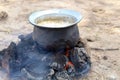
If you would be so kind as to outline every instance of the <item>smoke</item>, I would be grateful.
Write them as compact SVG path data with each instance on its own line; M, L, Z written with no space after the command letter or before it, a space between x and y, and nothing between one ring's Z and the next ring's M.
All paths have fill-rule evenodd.
M79 76L83 75L89 71L90 67L90 61L89 57L86 56L86 50L80 47L68 48L58 51L60 52L48 51L42 48L42 46L38 46L38 45L34 40L33 42L32 37L30 33L29 35L20 37L21 41L17 44L13 42L8 46L8 48L1 51L0 52L0 80L62 80L72 80L72 77L76 75ZM80 46L79 44L78 46Z
M1 69L0 70L0 80L9 80L9 78L7 77L9 77L7 72L5 71L7 70Z

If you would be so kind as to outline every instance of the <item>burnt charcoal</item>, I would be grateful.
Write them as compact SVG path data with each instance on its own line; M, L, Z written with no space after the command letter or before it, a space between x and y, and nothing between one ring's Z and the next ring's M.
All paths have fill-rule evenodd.
M82 48L76 47L74 49L77 54L79 55L80 59L78 60L83 60L81 62L85 61L86 62L90 62L90 57L85 49L86 48Z
M56 80L72 80L68 74L67 75L67 71L60 71L62 72L57 72L55 75Z
M7 55L13 59L15 59L13 60L17 59L17 55L16 52L17 54L16 44L13 42L11 42L7 49L5 49L1 51L0 52L1 57Z
M49 66L55 70L61 70L63 67L59 64L56 62L52 62Z
M75 75L75 67L69 67L67 71L68 75L70 75L72 77L76 76Z
M1 64L2 68L4 68L10 72L11 73L15 72L19 70L20 70L20 66L18 62L17 64L17 60L18 56L17 53L16 44L13 42L12 41L8 48L3 50L2 52L1 50L2 57ZM11 74L10 73L10 75L11 75Z
M80 56L77 48L73 48L75 49L70 53L70 59L75 66L76 66L80 63L78 62L84 62L84 60L82 60ZM82 52L81 55L83 55Z
M5 52L6 54L6 49L5 49L1 51L0 52L0 68L2 68L2 62L4 58Z
M86 50L85 49L85 45L80 40L78 43L76 47L71 46L71 44L73 45L70 41L66 41L62 40L56 42L53 46L55 50L50 51L45 49L41 46L36 43L32 38L32 33L26 36L23 35L19 37L22 40L16 45L13 41L8 48L1 51L0 52L0 69L4 69L6 72L9 77L10 75L10 80L73 80L74 77L83 75L89 71L91 63L90 62L90 58L88 55ZM59 45L56 45L56 43L59 43ZM61 50L56 50L59 49ZM69 51L66 51L67 50Z
M68 60L68 58L62 54L57 54L53 57L53 61L50 65L50 67L56 70L60 71L64 69L65 65Z
M48 76L51 76L55 74L53 73L55 73L53 69L49 69Z
M47 76L47 77L42 80L52 80L52 76Z
M8 48L9 52L10 53L12 53L10 55L12 60L17 60L18 57L17 52L17 47L15 43L13 41Z
M79 52L78 54L79 54L80 57L86 62L90 63L91 65L90 58L90 57L85 49L86 48L78 48ZM80 53L81 52L81 55Z
M75 68L73 67L69 67L67 71L69 72L67 73L70 73L75 72Z
M75 47L73 51L71 51L70 55L70 59L74 65L75 67L76 73L75 74L80 76L81 75L88 72L89 71L88 67L90 66L90 63L86 61L90 60L88 59L90 58L86 57L86 52L82 50L84 49L83 48Z
M84 47L85 47L85 45L82 41L78 41L78 44L77 42L76 47L81 47L79 48Z
M52 69L49 69L48 73L44 79L45 80L52 80L52 78L55 73L56 72Z
M20 67L21 63L19 63L18 58L17 52L17 48L16 44L12 42L8 48L10 55L9 61L10 73L13 73L20 70Z

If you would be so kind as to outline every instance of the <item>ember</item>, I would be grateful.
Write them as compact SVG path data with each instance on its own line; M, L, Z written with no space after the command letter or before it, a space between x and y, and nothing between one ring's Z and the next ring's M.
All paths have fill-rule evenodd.
M65 66L66 71L69 67L74 67L73 63L70 61L68 61Z
M8 48L0 52L1 62L0 62L1 64L2 62L0 71L1 69L2 74L0 74L0 78L4 73L8 79L0 79L3 80L62 80L71 80L74 78L79 76L80 77L88 72L90 68L90 59L85 51L84 47L80 48L78 47L74 47L76 48L70 49L67 45L67 47L64 53L66 54L61 54L64 52L57 52L56 54L53 52L49 52L43 49L41 48L43 47L38 47L38 44L34 41L32 39L31 33L30 35L19 37L21 38L21 42L19 42L16 46L16 44L12 42ZM4 70L4 71L2 70L3 68Z
M34 26L34 30L32 33L25 36L23 35L19 36L19 37L21 41L17 44L13 42L8 46L8 48L1 51L0 52L0 80L73 80L77 79L76 80L84 75L89 71L91 66L90 57L89 57L84 44L80 39L79 41L79 33L78 28L76 24L77 23L80 21L81 17L79 13L74 11L68 10L61 10L57 9L59 10L50 10L43 12L39 11L35 13L32 14L29 19L31 23L33 23L35 27ZM36 18L40 17L40 13L44 13L42 15L47 12L50 13L52 12L58 14L58 12L68 15L75 17L75 21L69 25L67 26L60 26L56 28L55 27L48 28L48 26L43 26L41 27L36 24L34 20L36 20ZM56 17L53 15L49 17ZM68 20L69 21L70 20L66 18L66 20Z
M74 67L74 65L71 61L67 61L69 62L66 62L65 68L66 70L70 67ZM69 52L70 48L67 44L65 55L69 60Z

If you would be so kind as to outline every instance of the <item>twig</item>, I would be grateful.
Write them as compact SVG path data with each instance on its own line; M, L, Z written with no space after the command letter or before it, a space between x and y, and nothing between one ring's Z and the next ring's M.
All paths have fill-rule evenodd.
M105 49L99 48L91 48L91 50L102 51L115 51L120 49L118 48L109 48Z

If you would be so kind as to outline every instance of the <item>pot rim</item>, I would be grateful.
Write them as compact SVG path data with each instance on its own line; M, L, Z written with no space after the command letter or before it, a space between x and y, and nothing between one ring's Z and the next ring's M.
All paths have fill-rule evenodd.
M79 22L81 21L82 17L80 13L76 11L72 10L64 9L51 9L47 10L41 10L33 12L29 15L29 19L28 19L31 24L37 27L48 28L65 28L75 25ZM59 27L51 26L52 27L45 26L41 26L36 23L35 22L36 19L41 16L48 15L49 14L64 14L73 16L76 20L74 20L76 21L66 26Z

